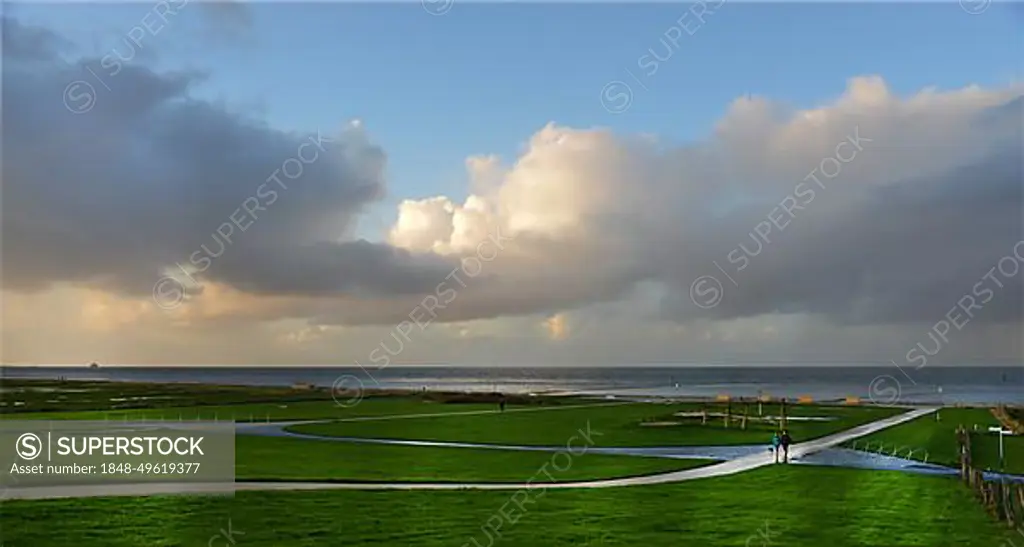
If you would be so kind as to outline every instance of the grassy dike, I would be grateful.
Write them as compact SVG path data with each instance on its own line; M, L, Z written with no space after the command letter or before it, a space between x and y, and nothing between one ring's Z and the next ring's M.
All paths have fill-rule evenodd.
M301 433L329 436L447 441L543 446L556 445L562 442L584 423L602 434L596 441L599 446L632 446L768 445L773 431L779 428L777 424L749 420L746 429L742 429L737 415L727 428L722 417L709 418L707 424L701 424L700 418L675 416L680 412L696 412L706 406L709 413L725 412L725 405L690 403L664 404L635 403L582 408L567 408L551 412L533 413L527 412L498 415L453 415L441 420L431 417L386 421L339 421L293 426L289 430ZM788 408L788 416L809 416L834 418L829 421L790 421L787 428L797 443L905 412L901 409L874 407L851 407L820 405L801 405ZM779 404L764 404L765 415L780 415ZM669 426L645 426L644 422L674 423ZM752 418L756 418L756 404L753 408Z
M336 545L452 546L625 545L661 546L696 545L794 546L999 547L1024 538L993 520L956 479L892 472L777 465L729 476L674 484L596 489L509 491L388 491L240 492L233 496L167 496L26 501L7 500L0 504L0 539L4 547L78 547L195 546L280 547ZM330 422L295 428L320 434L562 446L583 427L591 429L594 446L634 446L765 443L774 425L751 421L745 431L716 417L704 424L674 414L706 408L713 413L726 408L715 404L605 404L571 399L515 401L501 414L493 401L432 396L377 397L344 408L316 394L272 393L255 388L247 394L213 388L193 393L132 386L139 399L126 400L124 387L103 385L66 393L74 411L4 412L3 419L195 419L278 420L324 419ZM241 480L546 482L642 475L703 465L709 462L582 453L554 472L551 453L358 444L238 434L236 441L236 476ZM897 409L811 405L790 407L789 416L831 416L834 421L789 423L798 442L903 412ZM939 427L928 417L877 433L872 439L934 447L935 458L944 458L945 433L963 420L982 420L984 411L945 409ZM49 405L55 393L43 390L36 404ZM651 422L678 422L670 427L643 426ZM765 414L778 414L778 405L764 405ZM164 395L169 399L147 399L145 393Z
M519 505L511 501L515 492L471 491L415 491L383 492L347 491L260 493L239 493L232 497L193 497L109 498L4 503L0 515L6 547L55 546L98 547L228 545L222 534L230 528L239 547L282 547L336 545L452 546L623 545L666 546L784 545L788 547L843 547L892 546L921 547L997 547L1018 535L992 520L955 480L899 473L788 466L773 466L734 476L667 485L589 490L552 490L533 492Z
M998 421L988 408L946 408L939 411L939 421L933 414L876 433L858 440L854 443L846 443L846 447L877 451L880 446L883 453L890 454L894 451L904 457L913 449L912 458L920 460L927 454L929 462L955 467L959 466L959 456L955 433L956 429L962 425L972 432L972 446L975 466L982 469L999 470L999 436L987 432L988 427L1000 425ZM1004 437L1005 472L1024 474L1024 436Z
M523 482L552 460L553 452L523 452L500 450L395 446L316 441L238 435L236 439L236 480L284 480L378 482ZM643 457L587 453L587 444L580 442L565 450L576 454L569 469L549 477L540 474L534 482L570 481L645 475L691 468L714 463L710 460Z

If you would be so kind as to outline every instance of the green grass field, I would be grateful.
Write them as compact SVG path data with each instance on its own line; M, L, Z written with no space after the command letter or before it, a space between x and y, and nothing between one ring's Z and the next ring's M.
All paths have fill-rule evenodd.
M457 481L514 482L527 480L552 457L552 453L371 445L244 435L236 436L236 478L241 479L281 480L453 482ZM425 414L445 419L448 414L473 413L482 417L497 417L498 409L494 403L448 403L418 396L368 398L353 406L343 407L330 400L303 400L231 405L207 404L189 407L167 407L61 412L21 412L4 414L6 419L146 420L229 420L248 421L387 417ZM567 481L642 475L684 469L711 463L705 460L686 460L586 454L576 458L573 466L553 479ZM76 401L78 405L101 408L103 399L121 399L125 392L141 393L137 384L100 386L104 392L91 384L73 387L72 394L89 393L88 398ZM530 405L509 405L503 418L523 411L532 415L565 412L562 408L575 405L590 406L602 402L561 398L536 400ZM225 395L224 390L206 389L194 397L208 403L221 400ZM267 396L265 388L251 388L256 398ZM230 388L226 396L235 397L241 388ZM576 440L573 451L578 453L582 443ZM552 480L542 475L536 480L548 482ZM167 401L163 399L139 399L143 401ZM166 394L168 390L162 388L154 392ZM530 418L535 424L543 422L538 418ZM563 446L569 437L560 440Z
M352 407L342 407L330 400L226 405L212 405L124 410L96 410L69 412L52 412L8 414L2 415L4 419L12 420L35 419L110 420L119 421L168 420L214 420L248 422L278 421L312 419L340 419L356 417L398 415L427 413L488 412L498 411L494 404L450 404L419 400L415 398L390 397L367 399ZM528 408L510 405L509 408Z
M177 383L161 384L126 382L4 379L0 388L0 413L53 412L63 412L89 410L124 410L169 407L185 407L220 404L224 405L273 401L330 400L330 392L323 390L302 390L285 387L259 387L212 385Z
M602 434L596 440L598 446L674 446L767 444L777 425L750 420L746 430L742 430L737 419L726 429L723 418L711 418L703 426L698 418L679 419L672 415L679 411L699 411L699 404L655 404L637 403L544 412L540 421L534 413L507 413L498 416L486 415L450 416L443 419L425 418L388 421L334 422L292 426L289 430L302 433L331 436L518 444L536 446L565 444L566 439L588 423L593 430ZM795 441L799 442L847 429L854 426L897 414L903 410L875 407L855 407L798 405L789 407L789 416L833 416L837 420L826 422L789 422L789 429ZM681 421L682 425L665 427L640 425L645 421L667 421ZM779 405L765 405L765 414L779 415ZM708 405L709 412L725 411L724 404ZM752 417L756 415L756 405L753 405Z
M972 447L975 467L986 469L999 470L998 435L987 433L987 427L1000 425L989 409L961 408L947 408L940 411L938 422L935 416L927 416L874 434L858 440L855 447L876 451L880 448L885 453L890 454L895 451L905 457L909 450L915 450L911 458L921 460L927 453L929 462L955 467L959 465L958 447L954 431L962 425L972 431ZM1004 437L1005 471L1013 473L1024 473L1024 437ZM853 443L847 443L846 447L853 447Z
M8 502L0 508L5 547L105 547L230 545L225 538L229 523L238 547L279 547L337 545L439 546L488 545L496 527L501 535L495 545L533 547L540 545L716 546L859 547L1004 547L1004 541L1021 536L992 520L957 480L897 473L787 466L774 466L734 476L662 486L534 492L521 510L511 502L512 492L453 491L270 493L239 493L232 497L166 497ZM504 506L507 520L497 520ZM483 528L490 519L493 528Z
M535 491L389 491L241 492L233 496L167 496L28 501L10 500L0 505L0 545L22 547L230 546L277 547L334 545L459 546L509 545L780 546L1008 547L1024 538L991 518L962 483L950 478L877 471L777 465L729 476L666 485ZM244 388L204 389L193 394L157 385L152 392L177 398L153 399L140 386L130 386L132 408L123 408L125 387L114 385L69 392L75 399L68 412L5 410L4 419L223 420L359 420L297 426L298 431L329 435L561 446L571 438L589 430L595 446L641 446L765 444L777 424L751 420L743 431L737 419L726 429L723 418L679 418L676 413L707 408L709 412L725 411L725 404L674 403L670 404L614 403L562 398L517 400L502 414L494 402L448 395L374 397L345 408L322 396L251 388L252 402L244 404ZM708 461L586 454L573 456L567 470L553 470L553 453L455 448L376 445L238 434L236 438L236 475L239 480L388 482L547 482L645 475L707 465ZM928 448L934 461L955 459L954 428L961 423L986 427L995 420L987 410L945 409L938 424L930 417L880 432L865 440ZM905 411L897 408L793 405L788 416L834 416L830 422L790 422L789 428L797 443ZM993 437L975 436L975 459L991 460ZM60 393L43 390L33 405L52 405ZM1021 464L1020 445L1008 445L1008 460ZM778 415L779 405L765 404L764 414ZM668 427L644 426L651 422L680 422ZM733 412L742 416L744 404L733 404ZM756 413L756 404L745 407L751 419Z
M479 411L496 411L499 394L422 393L374 395L368 392L363 399L346 399L346 395L339 394L340 405L332 399L330 390L248 386L210 386L194 384L154 384L3 379L0 388L0 419L17 420L28 419L119 420L200 420L273 421L307 419L334 419L368 416ZM572 397L531 397L511 396L507 408L531 408L591 404L596 401Z
M538 470L546 464L550 465L554 452L518 452L501 450L392 446L239 435L236 440L236 479L241 480L288 480L438 482L474 481L479 482L523 482L538 474ZM692 468L714 462L706 460L691 460L596 454L583 452L584 443L574 443L570 467L566 471L551 472L552 478L540 473L534 482L569 481L642 475ZM564 467L565 456L561 456L557 466Z

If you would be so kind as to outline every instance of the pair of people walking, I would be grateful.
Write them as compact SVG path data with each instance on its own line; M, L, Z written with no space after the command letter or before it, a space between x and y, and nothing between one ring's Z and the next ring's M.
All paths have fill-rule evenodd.
M788 463L788 450L792 440L787 430L783 430L781 433L775 432L771 440L773 455L774 453L775 463L779 463L780 449L783 457L783 463Z

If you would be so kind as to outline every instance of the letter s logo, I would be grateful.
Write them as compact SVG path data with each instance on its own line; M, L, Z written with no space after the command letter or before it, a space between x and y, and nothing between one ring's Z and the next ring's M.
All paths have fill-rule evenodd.
M32 433L24 433L16 440L16 449L19 456L25 460L33 460L41 454L42 450L42 442L38 436Z

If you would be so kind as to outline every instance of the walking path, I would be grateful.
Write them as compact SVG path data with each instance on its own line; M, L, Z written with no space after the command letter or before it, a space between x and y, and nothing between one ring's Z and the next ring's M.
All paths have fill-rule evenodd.
M284 427L314 423L328 422L351 422L382 421L436 417L498 414L503 413L516 413L578 409L598 407L638 404L631 401L620 401L591 404L556 406L541 406L522 408L510 408L506 410L484 410L453 412L425 413L390 415L359 416L359 417L285 421L263 422L236 422L236 428L265 427L269 425Z
M327 436L301 433L286 430L291 424L259 424L238 432L245 435L281 437L329 442L425 447L480 449L516 451L556 452L565 450L565 446L533 446L441 441L393 439ZM587 453L611 455L623 455L685 459L729 460L765 451L765 447L761 445L738 445L734 446L677 446L655 447L588 447Z
M931 475L950 476L956 476L960 475L960 470L949 466L924 462L888 455L843 448L831 448L804 457L791 463L806 465L839 467L878 470L892 470ZM990 471L982 471L985 480L991 480L1013 482L1024 482L1024 476L1020 475Z
M791 462L795 464L881 470L903 471L922 474L956 476L960 471L952 467L895 456L844 448L830 447L804 456ZM263 436L286 437L321 441L404 446L549 452L565 451L565 446L526 446L459 442L324 436L291 432L275 424L262 424L247 430L245 434ZM766 452L765 445L733 445L729 446L598 447L588 447L587 453L610 455L620 455L677 459L694 459L727 461ZM997 472L982 472L987 480L1004 480L1024 483L1024 476Z
M774 464L770 452L764 451L717 464L685 470L645 476L563 483L404 483L302 482L236 482L230 485L203 483L158 483L17 488L8 489L5 497L9 499L42 499L108 496L145 496L167 494L222 492L229 488L238 491L359 490L496 490L602 488L664 484L730 475ZM936 411L938 407L927 407L855 427L845 431L791 446L790 457L795 460L892 426L916 419Z

